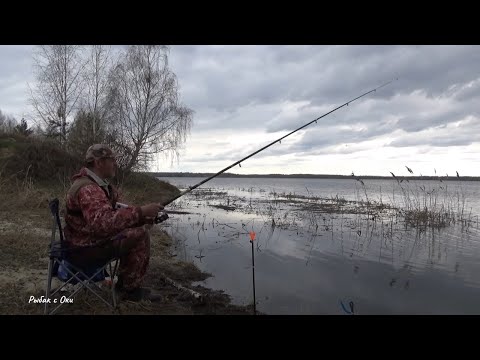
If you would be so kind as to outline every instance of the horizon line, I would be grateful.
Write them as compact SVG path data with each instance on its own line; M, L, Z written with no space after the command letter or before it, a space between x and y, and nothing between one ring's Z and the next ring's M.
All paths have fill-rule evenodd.
M218 176L226 175L242 177L251 176L249 177L257 176L261 177L272 176L293 177L297 176L326 177L339 177L354 178L369 177L388 178L395 179L395 177L401 178L424 178L447 179L477 178L480 178L480 176L469 175L467 176L458 176L454 175L450 176L446 175L438 176L440 175L394 175L396 176L388 175L359 175L325 174L301 173L284 174L280 173L258 174L242 174L226 172ZM212 175L216 172L178 172L156 171L148 171L147 173L161 174L166 175L208 175Z

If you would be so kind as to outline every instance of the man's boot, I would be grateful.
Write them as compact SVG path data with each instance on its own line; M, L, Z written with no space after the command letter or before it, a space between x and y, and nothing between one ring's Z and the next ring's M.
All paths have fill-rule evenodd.
M155 302L162 302L163 298L159 293L153 292L150 288L142 287L138 287L134 289L125 289L122 282L120 278L115 287L116 290L119 294L121 299L130 301L137 302L145 300L149 300Z

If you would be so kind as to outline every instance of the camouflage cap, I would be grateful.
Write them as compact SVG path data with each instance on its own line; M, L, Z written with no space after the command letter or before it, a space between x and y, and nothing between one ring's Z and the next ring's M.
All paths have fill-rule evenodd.
M106 158L115 158L115 155L111 148L106 145L102 144L95 144L91 146L87 149L85 160L87 162L91 161L95 159Z

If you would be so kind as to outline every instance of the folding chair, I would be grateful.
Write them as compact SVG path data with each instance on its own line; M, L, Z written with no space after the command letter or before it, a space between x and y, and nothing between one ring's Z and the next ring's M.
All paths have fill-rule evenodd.
M71 246L65 241L59 214L59 200L56 198L49 202L49 207L53 218L51 242L49 248L49 259L48 274L46 291L45 314L54 314L57 310L68 302L61 302L56 306L52 306L53 310L49 310L50 305L48 300L70 284L75 285L73 291L64 297L72 299L83 289L92 293L108 306L114 310L117 306L114 280L117 273L119 257L115 257L103 263L83 264L73 260L73 255L77 252L82 250L82 248ZM96 284L105 280L110 275L111 299L111 303L107 297L100 294L106 292ZM52 292L51 286L53 277L57 278L64 284ZM56 241L56 232L57 228L59 232L60 241ZM109 272L106 271L107 267L109 267ZM114 263L113 270L111 264Z

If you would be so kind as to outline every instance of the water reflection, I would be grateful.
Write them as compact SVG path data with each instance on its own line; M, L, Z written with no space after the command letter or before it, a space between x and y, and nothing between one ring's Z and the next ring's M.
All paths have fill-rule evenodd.
M480 314L479 230L478 223L468 227L461 224L438 229L408 226L401 218L388 211L381 216L367 214L310 212L301 210L302 201L268 201L279 189L222 184L201 195L192 193L176 205L194 213L187 215L171 215L164 228L174 237L176 255L183 259L194 262L202 269L214 275L205 281L203 285L227 291L239 305L252 302L250 230L256 232L255 252L257 309L272 314L345 314L341 301L349 309L349 301L354 304L355 314ZM225 205L236 209L231 212L211 205ZM309 185L306 194L315 194L315 186ZM303 184L301 181L296 187L298 195ZM328 189L324 186L321 192L327 197ZM471 193L479 190L471 187Z

